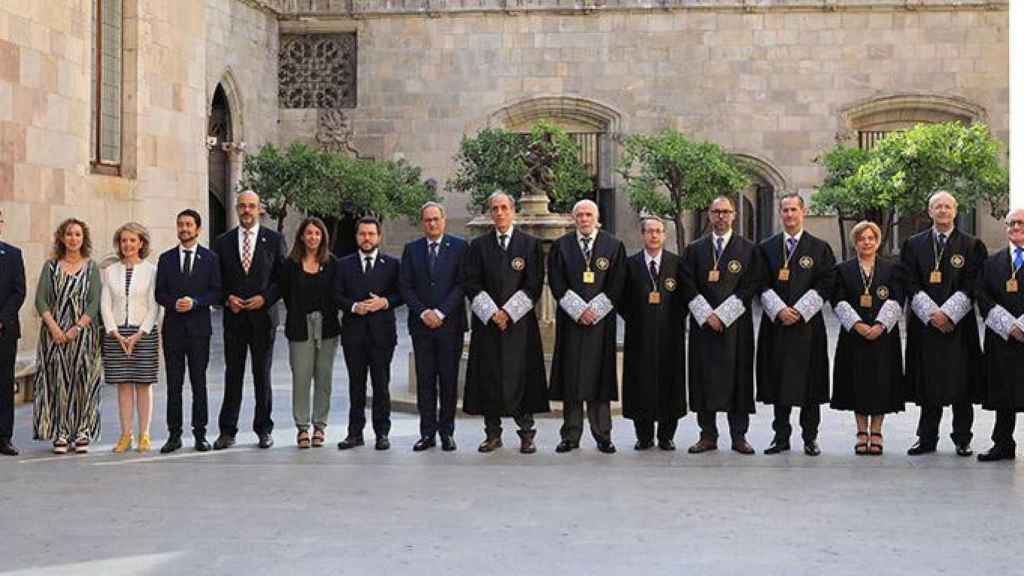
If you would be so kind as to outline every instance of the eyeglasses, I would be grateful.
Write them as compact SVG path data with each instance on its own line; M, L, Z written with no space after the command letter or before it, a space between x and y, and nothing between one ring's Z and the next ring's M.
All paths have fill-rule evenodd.
M716 209L714 210L710 210L709 213L714 216L724 216L729 215L734 213L734 210L722 209Z
M1006 223L1008 228L1019 227L1024 227L1024 220L1012 220ZM1 223L3 221L1 220L0 220Z

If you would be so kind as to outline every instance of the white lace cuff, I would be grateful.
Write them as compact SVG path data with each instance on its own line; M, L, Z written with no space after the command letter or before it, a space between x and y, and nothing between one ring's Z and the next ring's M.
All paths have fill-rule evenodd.
M733 295L731 295L714 310L715 314L726 327L730 326L747 311L745 306L740 299Z
M932 314L938 309L938 305L923 291L919 291L913 298L911 302L911 307L916 316L924 323L927 324L930 322Z
M1014 318L1006 309L999 305L995 305L989 312L985 319L985 325L990 328L1006 341L1010 340L1010 332L1017 321Z
M499 309L489 294L481 290L474 299L471 304L471 308L475 315L485 324L489 322L491 318Z
M784 301L771 288L762 293L761 298L762 307L768 314L769 318L773 321L777 318L778 314L787 307Z
M939 309L949 317L954 324L958 324L973 308L973 302L962 292L957 290Z
M851 331L856 323L863 320L860 316L849 303L845 301L841 301L833 308L842 326L847 332Z
M614 306L608 297L604 293L600 293L591 300L588 306L594 311L597 317L596 322L601 320L614 309Z
M898 323L903 312L902 308L898 302L894 300L888 300L882 305L875 320L885 326L887 332L891 332Z
M559 305L574 321L578 321L580 317L588 307L586 302L572 290L567 290L559 301Z
M816 291L812 289L807 292L794 304L793 308L799 312L804 319L805 322L809 322L823 307L824 301Z
M1015 321L1014 325L1019 328L1023 333L1024 331L1024 315L1023 315Z
M698 295L691 300L688 306L692 317L697 323L699 327L704 325L708 317L713 311L706 299L702 295Z
M533 309L534 303L524 291L520 290L513 294L511 298L501 307L506 311L513 323L517 322L524 316Z

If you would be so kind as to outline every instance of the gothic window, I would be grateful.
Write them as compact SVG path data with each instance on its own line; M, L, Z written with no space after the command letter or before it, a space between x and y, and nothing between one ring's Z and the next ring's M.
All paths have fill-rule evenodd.
M119 174L122 161L123 31L123 0L94 0L92 52L93 59L92 78L93 85L90 159L97 173Z
M334 34L282 34L280 38L279 61L279 100L281 108L304 109L312 108L325 109L355 108L356 104L357 43L355 33L338 33Z

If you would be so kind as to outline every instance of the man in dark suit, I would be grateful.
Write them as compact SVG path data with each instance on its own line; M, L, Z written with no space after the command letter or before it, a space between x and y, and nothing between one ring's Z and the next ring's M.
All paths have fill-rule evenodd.
M435 435L439 432L443 451L452 451L457 448L453 438L456 405L458 372L466 326L464 295L459 279L460 266L468 243L460 238L445 234L446 214L443 205L429 201L421 209L421 220L425 236L405 245L400 268L400 288L402 296L408 307L408 329L413 342L417 383L417 402L420 419L420 438L413 447L413 451L421 451L435 446ZM437 409L440 395L440 415Z
M251 353L256 405L253 427L259 438L259 447L266 449L273 445L271 370L278 315L274 305L279 298L278 280L285 253L284 240L280 234L259 224L261 209L259 196L250 190L238 194L236 208L240 225L219 237L214 247L221 267L225 359L225 393L219 416L220 435L214 444L216 451L234 445L242 397L243 377L247 353Z
M20 334L19 311L25 299L26 294L24 264L21 250L0 240L0 454L12 456L18 455L18 451L12 443L14 409L14 372L18 341ZM3 213L0 209L0 234L5 222Z
M180 245L163 253L159 258L156 282L156 299L165 311L162 327L164 355L168 388L168 401L166 414L169 436L160 453L167 454L181 448L182 422L182 389L187 365L192 391L192 427L196 451L208 451L211 447L206 438L206 428L208 417L206 376L212 331L209 306L219 303L221 298L221 275L219 261L217 255L197 243L202 221L200 215L190 208L178 213L176 225Z
M399 289L399 260L379 252L381 233L379 220L365 216L357 224L356 239L360 250L341 259L339 272L335 278L335 298L343 312L341 341L349 378L350 411L347 437L337 445L343 450L363 445L363 429L365 425L366 383L368 371L373 389L372 424L376 436L375 449L389 450L390 412L390 366L397 341L395 311L403 302Z

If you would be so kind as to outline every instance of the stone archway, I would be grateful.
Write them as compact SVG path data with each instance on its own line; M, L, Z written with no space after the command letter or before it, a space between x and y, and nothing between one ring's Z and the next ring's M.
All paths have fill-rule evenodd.
M209 102L207 139L208 157L208 228L211 240L237 223L233 207L244 160L245 143L242 104L232 72L228 69L215 87Z
M734 223L734 231L744 237L756 243L770 237L775 231L776 198L788 191L787 179L774 165L756 155L746 152L734 152L733 156L741 168L747 173L751 180L751 185L733 195L733 202L737 211ZM692 227L692 240L707 232L708 219L706 210L694 212Z

